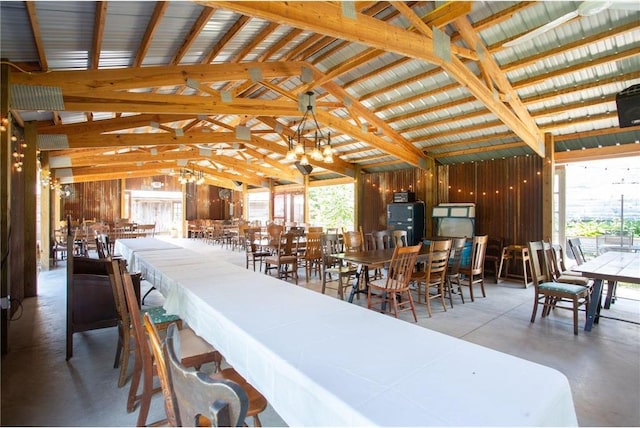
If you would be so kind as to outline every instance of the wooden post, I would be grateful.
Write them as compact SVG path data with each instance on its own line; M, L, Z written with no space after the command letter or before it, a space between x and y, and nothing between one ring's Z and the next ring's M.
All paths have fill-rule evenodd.
M362 173L360 165L356 165L355 170L354 198L354 231L360 230L359 228L363 223L363 210L366 205L363 200L365 192L364 191L364 177Z
M303 193L304 203L304 207L303 220L305 224L309 225L310 218L309 207L309 200L308 196L309 186L309 177L310 176L307 175L303 176L304 182Z
M243 203L242 210L242 216L245 221L248 221L248 188L247 184L244 182L242 184L242 199Z
M51 221L51 189L49 184L40 188L40 265L42 270L49 270L53 263L51 251L51 238L53 237L56 224ZM40 153L41 172L49 172L49 157L47 152L44 151Z
M553 199L553 190L555 162L554 139L552 133L545 133L545 158L543 159L542 174L543 187L542 190L542 239L552 239L553 235Z
M10 252L9 231L11 223L10 217L11 187L11 143L10 139L11 131L11 122L9 118L9 72L8 61L4 57L0 66L0 120L4 129L0 134L0 254L2 258L0 284L0 348L2 356L8 352L8 315L10 272Z
M23 258L24 297L37 297L36 223L36 214L37 206L36 202L37 192L37 161L36 157L37 139L37 134L36 121L25 122L24 148L23 146L24 160L23 170L24 194L24 211L23 248L24 253Z

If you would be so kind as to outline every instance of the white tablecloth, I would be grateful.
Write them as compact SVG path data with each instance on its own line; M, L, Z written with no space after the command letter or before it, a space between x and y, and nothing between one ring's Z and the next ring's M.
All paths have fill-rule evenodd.
M419 426L440 425L547 426L578 425L567 377L556 370L436 332L237 266L185 250L171 251L173 257L162 257L159 252L138 251L134 255L140 263L161 273L159 290L166 296L165 309L182 317L197 333L220 350L232 366L262 393L290 426L357 426L368 425Z
M136 264L134 254L139 251L152 251L172 249L182 249L182 247L163 241L153 238L125 238L123 239L117 239L114 245L114 254L122 256L127 262L128 269L131 273L140 269Z

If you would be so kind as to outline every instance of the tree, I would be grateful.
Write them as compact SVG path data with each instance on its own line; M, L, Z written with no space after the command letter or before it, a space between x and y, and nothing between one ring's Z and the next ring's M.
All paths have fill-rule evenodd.
M344 185L335 185L309 188L308 195L309 200L310 224L324 227L325 228L340 228L344 227L347 230L353 230L354 224L354 184L346 184Z

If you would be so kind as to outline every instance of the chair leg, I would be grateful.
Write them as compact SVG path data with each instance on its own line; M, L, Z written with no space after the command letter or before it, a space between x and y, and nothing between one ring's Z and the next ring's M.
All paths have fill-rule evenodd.
M445 295L444 286L443 282L440 282L438 287L440 296L441 303L445 312L447 311L446 308Z
M118 382L118 386L121 387L125 385L126 381L127 372L129 359L131 353L130 344L130 335L127 331L126 334L123 334L123 339L126 335L126 337L123 341L122 356L122 360L120 369L120 373Z
M133 412L138 398L137 392L142 374L142 363L139 356L137 351L136 351L133 374L129 391L127 403L127 412Z
M539 296L538 298L537 294L534 300L534 304L532 314L530 321L532 323L534 323L537 312L537 310L539 302Z
M262 427L261 422L257 414L253 416L254 427Z
M453 308L452 290L452 286L450 278L446 277L445 287L447 291L450 303L450 307Z
M413 314L414 320L417 324L417 315L413 299L410 291L407 291L407 295L408 295L407 299L408 299L411 310Z
M575 294L573 297L573 317L574 331L574 335L578 335L578 298Z
M468 279L469 280L469 284L470 296L472 302L474 302L473 285L473 274L471 274Z

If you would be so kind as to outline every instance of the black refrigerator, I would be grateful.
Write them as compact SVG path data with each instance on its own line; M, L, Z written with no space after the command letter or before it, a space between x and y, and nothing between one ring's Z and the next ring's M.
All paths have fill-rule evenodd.
M387 228L395 230L403 230L407 231L407 245L416 245L421 242L424 236L425 218L425 206L423 202L412 202L410 203L392 203L387 205Z

